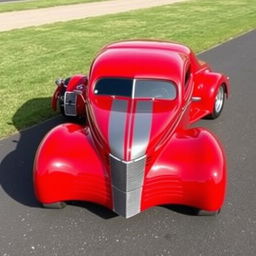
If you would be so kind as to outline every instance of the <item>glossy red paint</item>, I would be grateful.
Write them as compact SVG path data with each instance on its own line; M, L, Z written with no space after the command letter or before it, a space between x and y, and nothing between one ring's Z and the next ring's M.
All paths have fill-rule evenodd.
M56 127L44 138L39 147L35 158L34 175L34 183L37 197L41 202L48 203L59 201L74 200L85 200L99 203L111 208L112 206L109 174L104 160L96 149L94 142L91 135L90 130L75 124L68 124L68 123Z
M58 110L57 109L58 102L60 95L61 90L62 90L61 86L57 86L57 87L54 92L53 96L51 100L51 106L54 111Z
M225 198L226 180L226 160L221 144L211 132L202 128L189 128L190 124L213 112L217 93L222 84L228 97L230 89L229 80L225 75L213 72L208 64L198 60L192 51L187 47L178 43L155 41L125 41L111 44L103 48L93 61L88 78L83 75L77 75L71 78L66 88L66 92L74 92L82 85L77 101L77 111L78 115L88 119L88 125L64 124L53 129L43 140L37 152L34 165L34 186L38 200L43 203L53 203L58 201L79 200L89 201L101 204L111 209L115 209L112 188L112 171L109 157L113 152L112 144L117 142L111 137L113 123L114 103L121 103L126 107L119 118L124 119L123 137L120 151L122 152L120 160L128 164L135 160L131 153L136 145L134 141L139 132L136 126L136 117L140 114L138 110L141 103L152 107L140 116L149 120L149 134L147 140L143 145L146 157L140 202L140 210L144 210L155 205L164 204L182 204L210 211L218 211L222 206ZM98 95L94 93L95 84L99 79L108 77L115 78L144 79L153 79L170 81L174 84L177 95L174 100L151 98L138 98L118 96ZM61 89L57 87L52 100L52 105L55 110ZM116 119L116 124L120 124L121 120Z
M226 183L226 164L225 157L217 138L211 133L205 129L201 128L194 128L175 134L158 156L148 162L148 166L145 173L144 187L142 197L142 210L155 205L172 203L193 206L197 208L212 211L218 210L223 203L224 199Z

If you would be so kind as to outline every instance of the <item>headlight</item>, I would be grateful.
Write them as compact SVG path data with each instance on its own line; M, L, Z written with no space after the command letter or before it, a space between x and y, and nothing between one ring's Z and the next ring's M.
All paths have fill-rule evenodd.
M63 79L61 78L59 78L55 80L55 84L58 86L61 86L63 83Z

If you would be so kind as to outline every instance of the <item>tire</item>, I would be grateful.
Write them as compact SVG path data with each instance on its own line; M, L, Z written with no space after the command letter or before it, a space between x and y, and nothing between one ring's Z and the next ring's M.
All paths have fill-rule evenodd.
M67 118L67 116L66 116L64 111L64 107L60 105L59 108L60 108L60 112L63 117Z
M219 86L217 94L215 98L215 100L213 108L213 112L205 117L208 119L215 119L219 117L223 109L225 101L226 94L225 89L225 85L223 84Z
M66 90L67 87L71 78L72 77L69 77L65 79L64 82L64 87L63 85L62 89L60 93L60 96L58 102L59 108L61 113L64 117L68 117L65 115L64 106L64 97Z
M66 203L64 202L55 202L57 203L43 204L42 204L44 208L53 209L61 209L65 207L66 205Z
M66 117L64 109L64 96L66 89L67 88L63 88L60 93L59 99L58 102L59 107L61 114L65 117Z
M210 211L202 210L198 210L197 215L200 216L216 216L220 213L221 209L220 209L216 211Z

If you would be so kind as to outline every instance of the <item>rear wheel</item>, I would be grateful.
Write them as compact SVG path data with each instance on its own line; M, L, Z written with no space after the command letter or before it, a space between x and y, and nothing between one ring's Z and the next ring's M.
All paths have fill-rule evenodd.
M213 110L213 112L206 117L210 119L215 119L220 116L221 113L223 109L225 100L225 85L223 84L221 85L220 85L216 95Z
M66 205L66 203L64 202L55 202L57 203L44 204L44 203L42 204L44 208L53 209L61 209L65 207Z

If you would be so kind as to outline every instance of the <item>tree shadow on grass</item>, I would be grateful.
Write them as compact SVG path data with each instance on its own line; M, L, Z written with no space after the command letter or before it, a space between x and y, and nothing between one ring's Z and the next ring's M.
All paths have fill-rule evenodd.
M58 125L68 121L60 115L43 122L39 125L33 126L27 129L22 129L27 122L23 119L29 116L29 120L33 120L33 115L37 115L40 110L36 110L36 106L45 106L49 108L51 97L47 97L45 98L38 98L30 100L25 103L17 110L12 119L13 124L20 133L0 141L0 159L2 158L0 169L0 184L5 192L13 199L24 205L32 207L41 207L35 196L33 186L33 164L35 155L38 147L44 136L53 128ZM71 203L75 205L86 208L93 213L103 218L107 219L116 216L113 212L95 204L89 203Z

